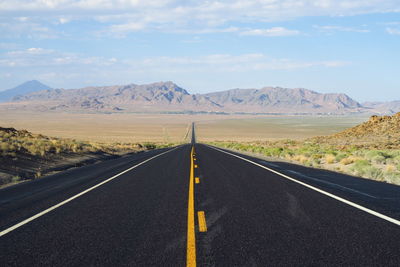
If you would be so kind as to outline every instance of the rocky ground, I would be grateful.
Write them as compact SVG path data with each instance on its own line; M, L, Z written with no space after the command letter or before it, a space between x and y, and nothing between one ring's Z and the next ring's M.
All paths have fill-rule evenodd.
M392 116L373 116L366 122L357 126L336 134L329 136L316 137L308 141L326 144L330 144L340 146L356 146L365 148L386 149L400 149L400 112Z

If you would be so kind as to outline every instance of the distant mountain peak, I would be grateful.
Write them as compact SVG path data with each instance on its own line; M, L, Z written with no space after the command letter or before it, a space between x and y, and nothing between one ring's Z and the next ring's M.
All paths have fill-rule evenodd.
M29 80L31 81L27 81L21 84L20 86L28 84L31 85L44 85L44 84L37 80Z
M5 102L10 101L15 97L23 95L42 90L48 90L52 88L44 84L37 80L31 80L26 82L25 82L11 89L6 90L4 91L0 91L0 102Z

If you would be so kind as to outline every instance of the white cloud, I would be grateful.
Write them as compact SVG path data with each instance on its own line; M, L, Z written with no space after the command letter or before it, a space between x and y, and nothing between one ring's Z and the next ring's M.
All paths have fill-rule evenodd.
M12 53L6 53L0 54L0 73L9 73L13 79L24 80L35 78L45 81L54 86L60 86L79 87L87 83L89 85L122 84L134 81L139 82L147 82L161 80L174 80L178 82L182 80L201 79L213 77L240 77L246 80L249 75L260 75L264 78L275 74L271 71L297 72L304 69L323 69L338 68L350 64L350 62L335 60L306 61L302 60L279 58L273 58L262 53L240 54L235 55L229 54L212 54L199 56L177 57L158 57L128 58L85 56L78 54L45 49L37 47L33 49L17 50ZM8 81L7 76L0 76L4 81Z
M313 16L348 16L360 14L366 14L388 12L400 12L399 0L255 0L211 0L207 1L183 0L78 0L9 0L0 2L0 8L3 17L19 17L21 22L30 22L32 17L37 22L46 23L49 19L55 20L62 24L73 20L95 20L105 24L105 29L117 35L122 36L132 32L148 30L174 32L216 32L220 29L229 29L232 23L251 22L272 22L285 21L300 17ZM273 34L264 29L256 29L248 34Z
M37 67L43 67L64 66L71 65L82 66L86 65L101 66L109 66L116 63L118 61L114 58L92 57L84 56L74 53L69 53L63 52L47 49L33 47L28 49L22 50L11 51L3 54L0 58L0 67L11 67L16 68L20 67L23 68L28 67L32 68Z
M344 61L312 61L308 62L285 59L274 59L260 53L256 53L254 54L231 55L229 54L217 54L194 57L161 57L147 58L139 61L135 60L128 60L124 61L126 65L134 66L145 72L166 72L181 73L212 72L239 72L277 70L291 70L318 67L325 67L329 68L336 67L342 67L351 63Z
M367 29L350 27L338 26L328 25L324 26L314 25L313 27L321 32L330 33L337 31L344 32L350 32L367 33L371 31Z
M16 18L16 19L21 22L25 22L29 20L29 18L27 17L20 17Z
M392 35L400 35L400 29L394 28L386 28L386 32Z
M28 20L24 21L16 20L11 22L3 18L3 22L0 21L0 35L4 38L16 38L21 37L31 39L51 39L59 37L60 34L55 32L55 31L46 26L44 26L40 23L36 22L31 22Z
M198 72L238 72L268 70L288 70L315 67L341 67L350 63L343 61L311 61L307 62L288 59L281 59L271 58L262 53L242 54L238 55L224 54L213 54L200 56L184 57L154 57L138 59L119 59L114 57L110 58L90 56L84 56L74 53L67 53L54 50L39 48L29 48L27 49L8 52L0 55L0 67L25 68L41 68L58 67L67 73L69 65L75 69L98 68L104 70L109 69L110 65L115 70L129 69L140 73L147 72L161 72L166 73L173 72L177 73Z
M20 46L20 44L12 43L4 42L0 42L0 49L8 50L15 49L19 48Z
M226 27L224 28L212 28L194 29L184 29L174 30L171 32L176 33L181 33L200 34L219 33L230 33L239 32L240 30L240 28L236 27Z
M141 23L135 23L131 22L133 23L119 24L115 25L111 25L110 28L109 28L112 33L121 34L127 33L130 32L136 32L145 29L145 24Z
M6 55L10 56L15 57L34 55L41 55L50 54L54 52L55 51L41 48L36 48L32 47L25 50L19 50L7 52Z
M69 22L70 20L64 17L60 17L62 18L59 18L59 23L61 24L65 24Z
M295 30L290 30L283 27L272 27L274 28L264 29L258 29L246 30L241 32L240 35L257 36L275 37L282 36L290 36L299 35L300 33L299 31Z
M108 1L104 0L8 0L0 2L0 9L4 11L17 11L21 12L26 11L63 11L72 13L78 9L90 10L99 12L104 10L113 11L129 11L140 8L151 9L160 9L171 10L175 9L181 13L186 13L190 10L200 11L204 14L208 14L225 10L239 10L256 14L271 13L278 10L282 13L290 13L294 11L299 14L313 12L317 15L328 15L351 15L361 13L399 11L398 0L278 0L221 0L199 1L175 0L112 0Z

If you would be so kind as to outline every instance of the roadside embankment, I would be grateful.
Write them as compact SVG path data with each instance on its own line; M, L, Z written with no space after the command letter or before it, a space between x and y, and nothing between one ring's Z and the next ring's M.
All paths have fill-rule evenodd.
M253 153L274 159L278 159L301 164L306 166L331 170L364 178L400 185L400 112L392 116L372 116L368 121L347 130L328 136L320 136L301 141L295 140L248 142L222 141L212 142L209 144L225 148Z
M83 142L70 139L66 139L49 137L39 134L34 134L24 130L17 130L13 128L4 128L0 127L0 187L2 187L21 182L35 179L64 170L122 156L127 154L150 150L174 145L175 144L147 143L121 143L107 144L92 142Z

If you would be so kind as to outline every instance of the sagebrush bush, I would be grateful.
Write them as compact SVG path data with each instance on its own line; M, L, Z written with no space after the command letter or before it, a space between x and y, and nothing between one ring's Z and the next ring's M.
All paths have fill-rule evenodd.
M332 154L327 154L325 157L325 161L327 164L331 164L335 163L336 159L336 157Z
M386 172L392 172L396 171L396 166L392 165L387 165L386 168Z
M340 164L344 165L348 165L354 163L355 159L354 157L351 156L341 159Z
M382 164L386 162L386 157L385 157L382 155L376 155L378 156L374 156L371 160L373 160L371 161L378 164Z

